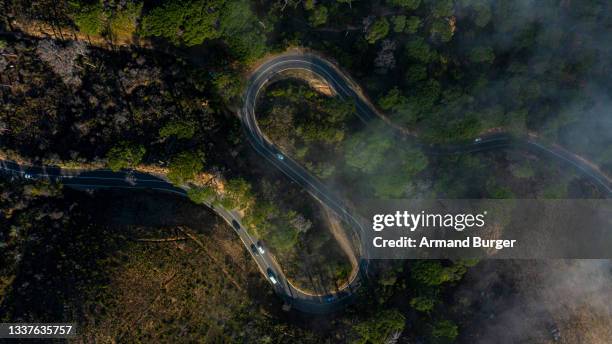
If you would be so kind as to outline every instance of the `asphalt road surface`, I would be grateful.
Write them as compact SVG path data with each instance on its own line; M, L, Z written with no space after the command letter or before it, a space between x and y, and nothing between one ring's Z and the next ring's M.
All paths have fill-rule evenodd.
M300 53L287 53L268 60L252 72L244 96L244 102L239 114L246 134L253 148L296 183L337 214L359 239L364 237L364 228L359 218L346 207L342 199L290 157L285 155L263 134L258 126L255 111L259 93L274 79L284 72L291 70L305 70L316 74L326 81L339 97L354 100L356 107L356 114L362 121L367 122L379 116L376 111L358 90L356 84L330 62L316 55ZM265 247L263 254L251 248L258 242L245 231L238 213L216 205L207 204L234 229L266 278L280 297L297 309L313 313L325 313L341 309L353 299L356 291L367 280L368 258L364 250L360 250L359 271L343 289L318 295L303 291L290 284L276 260ZM42 166L25 166L9 161L0 161L0 170L21 178L53 180L77 189L119 188L128 189L151 189L187 197L187 189L175 187L162 177L131 171L114 172L106 169L94 170L79 170ZM601 188L608 196L612 198L612 187L608 177L587 161L560 148L548 147L540 143L533 137L518 138L505 133L496 133L481 136L478 140L450 145L419 145L428 154L450 154L467 153L515 146L551 157L577 169ZM276 284L269 276L269 270L275 275Z

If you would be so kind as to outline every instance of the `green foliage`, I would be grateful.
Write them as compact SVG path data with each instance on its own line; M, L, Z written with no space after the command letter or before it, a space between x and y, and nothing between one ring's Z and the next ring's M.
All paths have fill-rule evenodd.
M495 59L495 55L492 48L490 47L476 47L471 50L469 54L469 57L472 62L481 63L493 63L494 59Z
M359 337L356 343L365 344L369 343L374 344L383 344L394 332L402 332L405 326L405 318L399 311L392 309L394 310L384 310L377 313L365 321L361 322L354 326L355 331Z
M410 176L404 172L395 168L384 170L371 177L371 184L375 196L382 199L397 199L403 197L408 183L410 182Z
M413 176L422 171L428 166L428 160L424 153L419 149L408 146L404 146L398 154L399 159L404 163L403 169L409 176Z
M514 194L510 188L506 186L499 185L499 183L494 179L496 178L492 178L487 181L487 190L489 193L489 197L495 199L507 199L514 198Z
M233 0L226 2L225 7L222 9L218 24L223 39L229 46L233 54L243 62L249 63L261 57L268 49L266 45L266 37L263 31L262 25L257 17L251 9L251 3L247 0Z
M208 39L214 39L220 37L221 33L217 28L219 19L219 11L218 4L202 0L193 0L184 2L177 0L173 0L162 3L163 5L153 8L142 18L141 27L143 36L155 36L162 37L176 44L184 44L188 46L197 45Z
M109 150L106 157L107 159L107 164L110 169L114 171L118 171L122 169L133 168L141 162L146 152L145 148L141 145L137 145L129 142L123 141L118 144Z
M446 43L451 41L454 34L452 27L449 21L445 19L437 19L432 22L430 32L432 37L438 38L441 42Z
M450 266L443 266L439 261L427 260L419 261L413 266L411 273L413 279L427 286L438 286L445 283L459 281L463 276L467 270L465 264L461 262L457 262Z
M387 1L390 5L399 6L404 8L408 10L414 10L418 8L421 2L421 0L387 0Z
M441 89L440 83L436 80L430 79L425 82L419 83L415 89L415 94L409 98L409 102L413 107L418 109L422 112L429 112L430 110L440 97Z
M247 215L243 218L243 222L247 228L259 238L267 238L267 234L274 231L273 225L270 220L280 215L280 211L274 204L260 199L258 202L254 203L252 209L250 209ZM242 208L239 202L242 200L242 205L246 204L241 198L248 198L248 195L240 195L236 200L232 200L232 208L226 207L228 209ZM250 193L250 189L246 192Z
M425 65L417 64L413 64L408 67L408 68L406 72L406 78L409 83L415 83L426 79L428 75L427 67Z
M124 38L131 38L131 36L136 30L136 23L140 15L142 7L142 3L136 3L128 2L125 7L119 10L115 11L111 17L110 16L109 27L111 32L115 37Z
M400 90L396 87L392 88L387 94L381 97L378 101L379 106L384 110L392 110L405 101L405 97L402 96Z
M144 36L155 36L162 37L173 43L191 46L201 44L205 41L220 38L229 46L232 53L243 62L250 62L264 54L266 50L266 38L258 19L252 11L249 2L245 0L227 1L218 0L214 1L192 0L186 2L172 0L150 10L142 19L141 31Z
M328 8L322 5L320 5L315 7L311 14L309 18L311 25L315 27L320 26L326 23L328 19Z
M340 142L344 137L344 122L348 116L352 114L355 110L355 105L351 102L344 101L338 98L328 98L320 104L319 115L312 119L300 123L296 129L296 133L306 142L322 142L332 144Z
M241 178L235 178L237 179L232 179L227 182L224 187L224 192L221 200L221 204L228 209L247 208L253 203L254 197L251 190L251 185L245 180Z
M389 31L389 23L386 18L382 17L383 18L379 18L369 27L365 37L367 42L371 44L375 43L377 41L386 37Z
M185 151L180 153L173 158L171 160L169 164L169 171L167 177L174 185L182 185L191 180L204 168L204 155L200 152Z
M428 313L432 311L437 301L431 297L419 296L415 297L410 300L410 306L416 310L421 312Z
M103 31L105 27L106 17L102 3L97 1L90 4L83 5L75 1L71 1L70 4L73 11L71 16L74 22L80 31L88 35L100 35Z
M0 40L0 49L3 49L7 47L8 45L9 44L5 41L7 40L1 39Z
M213 80L213 84L217 92L224 100L229 101L234 98L239 96L242 91L242 81L240 77L234 73L230 72L226 72L224 73L218 73L214 76Z
M431 9L431 14L435 17L449 17L453 15L454 1L452 0L428 0L428 4L430 5Z
M416 16L410 16L406 21L405 25L405 29L404 29L406 33L414 34L418 31L422 24L422 19Z
M490 3L487 1L477 1L473 6L473 8L476 13L474 20L474 22L477 26L482 28L487 25L490 21L492 16Z
M287 219L282 219L282 222L272 227L266 227L272 229L263 235L268 244L276 250L282 252L286 252L293 248L297 244L298 238L298 231L291 227L285 220ZM265 212L261 214L269 217L269 213Z
M408 125L413 124L417 121L419 113L417 108L414 107L410 99L402 95L398 88L393 88L385 95L379 99L379 105L382 109L390 112L394 120L404 125ZM420 100L415 97L412 97L412 102Z
M383 165L386 158L385 152L391 147L393 143L390 135L374 135L370 132L361 132L354 135L345 142L345 160L348 165L356 169L366 173L371 173L378 167Z
M425 41L422 37L415 37L406 43L406 52L409 57L418 61L422 62L426 64L430 62L435 58L436 54Z
M531 178L535 175L535 171L532 165L527 161L511 168L511 172L515 177L525 179Z
M402 15L398 15L400 16L394 16L390 19L393 25L393 31L397 33L403 32L405 30L406 24L406 16Z
M204 186L202 187L195 187L188 190L187 194L190 200L197 204L203 204L207 202L214 202L216 195L216 191L212 187L208 186Z
M555 180L551 184L546 186L538 198L549 199L562 199L567 198L568 194L568 186L567 182L563 181Z
M164 125L159 131L159 136L163 139L173 136L179 139L189 139L193 137L195 133L196 129L196 123L190 121L186 121L172 120Z
M32 184L28 184L23 186L23 194L31 198L46 197L56 197L61 196L62 192L62 188L61 184L53 183L49 181L43 180L41 181L37 181Z
M432 328L431 335L435 338L439 340L443 340L445 342L453 342L459 334L458 326L450 320L442 320L435 323Z
M315 8L315 4L316 4L315 0L305 0L303 3L304 9L307 10L313 10Z
M481 122L477 119L475 114L471 113L458 115L457 118L444 121L440 118L441 114L437 114L428 119L428 122L431 123L431 127L427 133L430 140L438 142L449 142L457 140L463 140L472 139L478 135L481 131Z
M260 120L260 126L269 138L293 156L303 161L304 165L312 172L323 178L329 177L335 169L333 165L324 159L318 159L320 148L329 151L335 151L339 144L345 137L345 133L348 121L355 111L354 101L342 99L338 97L327 97L302 84L296 85L290 81L285 84L274 86L267 93L271 106L267 108L266 115Z

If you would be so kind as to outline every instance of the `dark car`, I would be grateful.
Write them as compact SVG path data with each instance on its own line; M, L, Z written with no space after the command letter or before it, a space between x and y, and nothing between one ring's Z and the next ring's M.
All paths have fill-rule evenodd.
M250 245L251 251L255 254L259 254L259 252L257 248L254 244L252 244Z
M237 230L241 229L240 228L240 225L236 220L232 220L232 226Z
M324 298L325 302L329 303L333 302L336 299L334 295L326 295Z

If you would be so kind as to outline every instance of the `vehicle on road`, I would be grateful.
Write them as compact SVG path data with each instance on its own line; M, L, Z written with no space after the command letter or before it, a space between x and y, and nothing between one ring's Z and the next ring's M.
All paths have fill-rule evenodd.
M482 141L482 138L479 137L475 139L474 142L477 143Z
M276 155L277 159L282 160L284 160L284 155L280 153L277 153Z
M240 228L240 224L236 221L238 220L233 219L231 222L233 227L237 230L241 229Z
M253 244L250 245L251 250L255 255L259 254L259 249L258 251L257 247Z
M326 295L324 298L324 299L326 303L330 303L334 301L335 300L335 296L333 295Z
M276 276L276 275L271 268L268 268L267 271L268 278L269 278L272 283L272 284L276 285L278 284L278 280Z
M263 245L261 241L257 241L256 245L257 249L257 250L259 253L259 254L263 255L265 252Z
M33 176L31 174L25 173L24 176L25 179L33 179Z

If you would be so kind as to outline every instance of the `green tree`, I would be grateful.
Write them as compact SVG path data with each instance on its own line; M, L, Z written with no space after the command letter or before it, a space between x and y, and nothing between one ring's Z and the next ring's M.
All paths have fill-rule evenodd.
M511 168L511 172L514 176L518 178L527 179L531 178L535 175L535 171L532 165L527 161Z
M71 16L79 31L89 35L100 35L105 28L106 16L101 2L97 1L90 4L82 4L76 1L71 1L70 4L73 12Z
M492 16L491 11L490 3L487 1L478 1L472 6L475 11L476 15L474 19L476 26L481 27L485 27L490 21Z
M429 260L422 261L418 261L413 267L411 271L412 278L421 283L427 286L438 286L445 283L459 281L463 276L467 269L464 263L458 262L450 266L444 267L439 261Z
M311 25L315 27L320 26L326 23L328 19L328 8L322 5L317 5L313 10L309 18Z
M354 330L359 337L356 343L365 344L369 343L376 344L382 344L386 342L393 333L402 332L405 326L405 317L398 311L393 309L391 310L384 310L377 313L365 321L359 323L353 327Z
M419 296L415 297L410 300L410 306L416 310L421 312L428 313L432 311L437 301L431 297Z
M159 131L159 136L163 139L173 136L179 139L189 139L193 137L195 133L196 129L196 123L190 121L186 121L172 120L164 125Z
M373 176L370 182L376 197L383 199L397 199L403 197L408 184L410 181L410 177L401 170L393 169L391 170L383 170Z
M432 22L430 32L432 37L439 39L441 42L445 43L451 41L454 34L454 31L449 21L441 18L442 19L437 19Z
M416 16L411 16L406 20L405 27L405 32L408 33L413 34L417 32L421 26L422 22L420 18Z
M399 33L404 31L406 26L406 16L402 15L397 15L399 16L393 16L391 20L393 25L393 31L397 33Z
M387 2L391 5L398 6L402 7L408 10L414 10L418 8L421 2L421 0L388 0Z
M382 17L383 18L379 18L369 27L365 37L368 43L372 44L385 37L386 37L389 31L389 23L386 18Z
M162 37L176 44L184 44L188 46L200 44L208 39L214 39L220 37L221 33L217 28L219 23L219 7L220 1L214 1L194 0L188 1L170 0L159 6L153 8L142 18L141 27L142 34L145 36L155 36Z
M453 342L459 334L458 326L450 320L442 320L435 323L432 328L431 335L439 341L448 342Z
M493 63L494 59L495 59L495 55L492 48L490 47L476 47L471 50L469 54L469 57L472 62L481 63Z
M378 103L380 107L384 110L392 110L407 100L402 95L400 91L397 87L394 87L383 96L379 98Z
M145 148L141 145L134 144L126 141L122 141L114 147L110 149L106 156L107 160L107 164L110 169L114 171L118 171L122 169L133 168L141 162L146 152Z
M204 167L204 155L200 152L194 152L186 151L180 153L173 158L171 160L169 164L169 171L167 177L174 185L181 185L193 179Z
M385 95L379 99L379 105L384 110L390 111L394 120L402 125L410 125L415 123L419 118L420 109L414 105L418 106L419 98L413 95L410 99L402 95L398 88L393 88Z
M449 17L453 15L454 1L452 0L428 0L428 4L429 4L431 8L431 12L434 17Z
M411 177L424 170L428 165L428 160L424 153L419 149L412 147L407 147L402 149L398 154L402 162L402 169Z
M382 134L384 135L377 134L376 131L369 131L356 134L345 142L345 160L348 165L356 169L366 173L370 173L383 164L386 159L385 153L391 148L393 143L390 135Z
M409 57L418 61L422 62L426 64L432 61L436 54L425 41L422 37L415 37L407 42L406 47L406 52Z
M141 12L143 4L141 3L136 3L128 2L125 7L117 10L113 13L109 20L109 27L112 37L126 39L130 39L136 30L136 24Z
M237 179L232 179L227 182L224 187L224 192L221 201L221 203L225 208L230 209L240 208L243 209L249 208L253 202L254 198L251 189L251 185L245 180L241 178L235 178Z
M407 68L406 75L406 80L410 83L415 83L426 79L428 75L428 73L427 66L419 64L412 64Z
M197 187L192 188L187 191L188 198L195 203L199 204L203 204L207 202L214 202L216 198L216 192L213 187L207 186Z
M232 72L221 72L215 74L213 78L213 85L218 94L225 100L229 101L234 98L239 96L242 91L242 82L239 76Z
M393 166L387 164L383 168L379 168L375 178L372 179L371 184L373 186L375 195L381 198L398 198L403 197L408 186L411 182L414 176L428 166L428 161L426 157L420 150L411 147L407 148L397 148L387 152L386 155L396 156L397 165Z
M232 53L244 63L249 63L261 57L267 50L265 33L261 22L251 9L251 2L247 0L233 0L226 2L219 19L218 25L224 41L230 48Z

